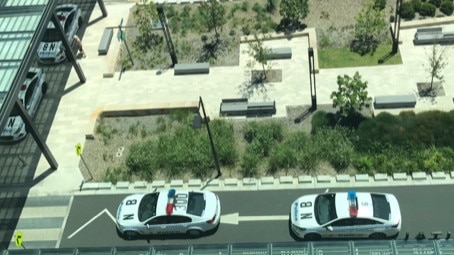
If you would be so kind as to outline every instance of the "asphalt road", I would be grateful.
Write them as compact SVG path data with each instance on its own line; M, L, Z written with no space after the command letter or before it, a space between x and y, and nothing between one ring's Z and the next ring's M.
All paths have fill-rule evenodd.
M239 212L239 219L238 224L222 223L215 234L195 239L189 239L180 236L168 237L156 239L127 241L120 238L117 234L114 221L109 215L115 216L118 204L126 195L104 195L76 196L73 201L59 248L76 247L93 247L159 245L174 245L230 243L279 242L295 242L289 232L288 221L284 216L288 216L291 203L298 197L305 194L325 192L322 189L298 190L244 191L217 192L220 198L223 216ZM395 194L400 203L403 221L401 235L397 238L403 238L407 231L413 239L421 230L429 238L432 231L443 231L444 235L448 231L454 231L454 222L452 218L454 210L454 185L444 185L442 186L417 186L357 188L356 191L368 191L387 192ZM256 221L250 221L252 217L240 218L244 216L275 216L276 220ZM347 191L348 189L334 189L330 191Z

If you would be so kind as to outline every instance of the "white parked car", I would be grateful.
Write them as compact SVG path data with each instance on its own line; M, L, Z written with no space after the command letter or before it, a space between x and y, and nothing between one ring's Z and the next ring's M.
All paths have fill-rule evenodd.
M60 63L66 59L65 49L59 35L58 30L54 25L52 21L50 21L38 49L38 62L45 64L55 64ZM55 13L63 29L68 42L72 44L74 35L76 35L82 24L83 20L80 9L77 5L73 4L64 4L56 7Z
M18 96L30 116L33 117L37 111L38 107L42 101L43 97L47 90L48 85L45 81L45 75L41 69L37 68L30 68L26 76L26 78L21 88ZM18 141L26 137L27 133L26 129L25 124L18 112L13 108L8 120L0 136L0 141L9 142L13 142ZM0 92L0 101L3 101L2 97L6 97L6 93Z
M117 231L126 239L133 239L137 238L141 235L187 234L191 236L199 236L206 232L216 229L220 222L220 215L221 211L219 197L211 191L191 191L170 189L166 192L164 191L145 194L137 194L126 197L120 204L118 208L116 217L117 221Z
M401 227L401 214L399 204L395 196L391 194L381 193L373 193L349 191L349 192L330 193L307 195L298 198L291 206L291 228L293 232L297 237L310 240L317 240L323 238L368 238L375 239L396 238L400 231Z

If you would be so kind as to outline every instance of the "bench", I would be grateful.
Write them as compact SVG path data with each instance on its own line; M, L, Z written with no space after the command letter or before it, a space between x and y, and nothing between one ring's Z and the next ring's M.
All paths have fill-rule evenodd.
M111 28L105 28L100 41L98 48L98 54L101 55L106 55L108 51L113 35L113 29Z
M284 47L282 48L272 48L271 51L270 55L270 59L291 59L292 57L292 49L289 47Z
M233 99L222 99L220 107L220 115L223 116L243 116L247 114L248 104L248 99L246 98L237 98Z
M196 74L208 74L209 72L210 65L207 61L203 63L199 63L179 64L175 64L174 69L174 75Z
M273 102L252 102L248 103L247 108L247 116L271 116L275 114L276 114L276 110L275 101L271 101Z
M381 96L377 96L375 97L374 106L375 109L396 108L414 108L416 104L416 99L415 95L411 94L406 94L408 95L399 95Z
M453 34L452 32L448 33L443 33L443 31L441 27L436 27L434 28L419 28L415 34L414 39L413 41L415 45L432 44L452 43L453 41Z
M232 99L222 99L220 107L220 115L223 116L270 116L276 114L276 110L275 101L269 102L248 102L248 98L236 98Z

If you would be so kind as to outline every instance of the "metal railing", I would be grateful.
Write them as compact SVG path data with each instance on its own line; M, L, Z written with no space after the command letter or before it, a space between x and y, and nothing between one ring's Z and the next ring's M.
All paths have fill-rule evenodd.
M330 241L308 242L270 243L246 243L224 244L177 245L132 247L81 248L39 249L7 250L0 252L1 255L82 255L86 254L95 255L181 255L328 255L332 254L347 255L386 255L409 254L433 254L437 255L446 254L454 254L454 240L450 239L443 239L431 240L426 239L422 240L403 240L379 241L375 240L355 241Z

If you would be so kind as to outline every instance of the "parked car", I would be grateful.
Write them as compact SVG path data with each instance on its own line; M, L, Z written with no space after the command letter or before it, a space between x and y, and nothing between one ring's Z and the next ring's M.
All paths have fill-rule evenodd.
M220 222L220 216L221 210L219 198L215 193L208 191L191 191L170 189L166 193L165 191L131 195L125 198L119 205L116 216L118 232L126 239L135 239L142 235L158 235L181 234L186 234L190 236L200 236L205 233L216 229Z
M66 59L65 49L61 40L58 29L55 26L51 20L48 25L47 29L39 46L38 51L38 61L43 64L56 64L60 63ZM83 22L80 9L77 5L73 4L64 4L56 7L55 13L63 29L68 42L72 44L74 35L76 35L80 28Z
M349 192L329 193L309 195L302 196L292 203L290 216L291 218L291 229L296 236L303 239L316 240L323 238L368 238L375 239L396 238L400 231L402 222L399 204L395 196L391 194L381 193L372 193L351 191Z
M41 68L30 68L26 76L26 78L21 88L18 96L21 102L25 107L28 114L32 117L34 116L47 90L48 86L45 80L45 75ZM27 133L24 121L23 121L16 108L13 108L8 120L0 136L0 141L7 142L13 142L18 141L26 137ZM0 93L0 97L6 96L6 93Z

